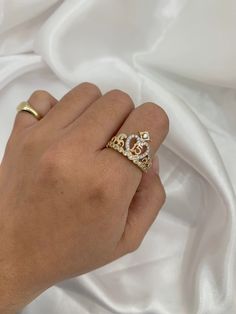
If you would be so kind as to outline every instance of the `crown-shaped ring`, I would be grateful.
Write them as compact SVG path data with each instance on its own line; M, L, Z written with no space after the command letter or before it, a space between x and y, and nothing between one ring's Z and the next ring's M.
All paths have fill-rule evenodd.
M137 134L126 135L125 132L115 136L110 140L106 146L113 149L118 152L122 154L130 160L139 167L142 171L146 172L150 168L152 164L150 154L150 146L148 142L151 141L149 133L150 132L144 131Z

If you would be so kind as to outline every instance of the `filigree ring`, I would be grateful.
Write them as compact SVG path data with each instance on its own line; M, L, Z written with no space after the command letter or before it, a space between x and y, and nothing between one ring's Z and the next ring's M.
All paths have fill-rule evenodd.
M108 143L105 147L111 148L120 153L126 157L136 165L143 171L146 172L152 165L150 153L150 147L148 142L150 141L150 136L148 132L144 131L137 134L125 135L127 134L122 133L113 137Z

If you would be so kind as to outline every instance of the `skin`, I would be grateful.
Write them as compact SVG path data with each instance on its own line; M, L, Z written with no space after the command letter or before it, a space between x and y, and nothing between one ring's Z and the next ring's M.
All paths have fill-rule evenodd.
M151 138L151 154L154 155L168 133L168 117L162 108L152 103L145 103L135 109L132 99L125 93L119 90L114 90L102 95L98 87L89 83L83 83L73 89L59 101L45 91L35 91L29 99L30 104L44 117L39 121L25 111L17 114L12 133L9 139L0 169L0 192L1 196L0 213L0 314L12 314L24 307L46 289L60 281L89 272L137 249L165 201L165 192L159 176L156 172L155 166L145 174L124 156L105 146L112 136L121 132L131 134L140 131L149 131Z

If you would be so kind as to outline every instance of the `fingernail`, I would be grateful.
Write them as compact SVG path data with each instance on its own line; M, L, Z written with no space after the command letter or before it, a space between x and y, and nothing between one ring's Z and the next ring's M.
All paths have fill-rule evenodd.
M158 156L156 156L153 158L153 162L152 167L155 173L159 174L159 160Z

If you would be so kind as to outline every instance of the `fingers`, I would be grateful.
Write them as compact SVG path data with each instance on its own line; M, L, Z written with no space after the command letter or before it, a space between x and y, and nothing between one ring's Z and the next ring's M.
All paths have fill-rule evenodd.
M30 97L28 101L32 108L36 110L43 118L41 121L43 120L51 109L57 102L57 101L51 94L46 91L37 90ZM20 130L26 128L35 124L39 122L34 116L27 112L22 111L18 113L17 114L14 126L14 131Z
M168 133L169 125L168 117L162 108L155 104L151 103L145 103L131 112L117 133L117 134L124 133L128 135L132 134L136 134L140 131L148 131L151 139L149 143L150 149L150 153L151 157L153 157ZM125 181L131 183L126 185L126 191L130 196L132 198L140 182L142 175L142 171L126 157L110 148L104 150L107 160L110 160L111 166L116 167L116 169L119 169L120 175L118 173L117 176L122 176Z
M90 145L93 147L94 151L104 148L106 144L109 140L120 127L129 114L134 108L133 100L125 93L119 90L112 90L104 95L104 96L98 99L79 117L78 121L77 126L74 131L74 137L78 139L78 134L83 134L83 138L89 141Z
M156 104L152 103L145 103L134 110L127 118L117 133L117 134L124 133L128 135L131 134L137 134L141 131L148 131L151 139L149 143L151 149L150 152L151 156L153 157L159 147L165 138L168 132L169 126L169 122L168 117L164 110Z
M116 257L119 257L125 254L133 251L137 249L140 245L145 235L152 224L164 203L166 198L165 191L161 182L158 174L152 168L148 173L144 174L138 189L134 197L130 206L127 218L125 229L123 235L115 253Z
M59 101L57 105L50 113L44 121L45 125L49 126L53 125L53 129L64 128L72 123L96 100L101 97L101 93L97 86L93 84L89 83L82 83L74 88L70 91Z

